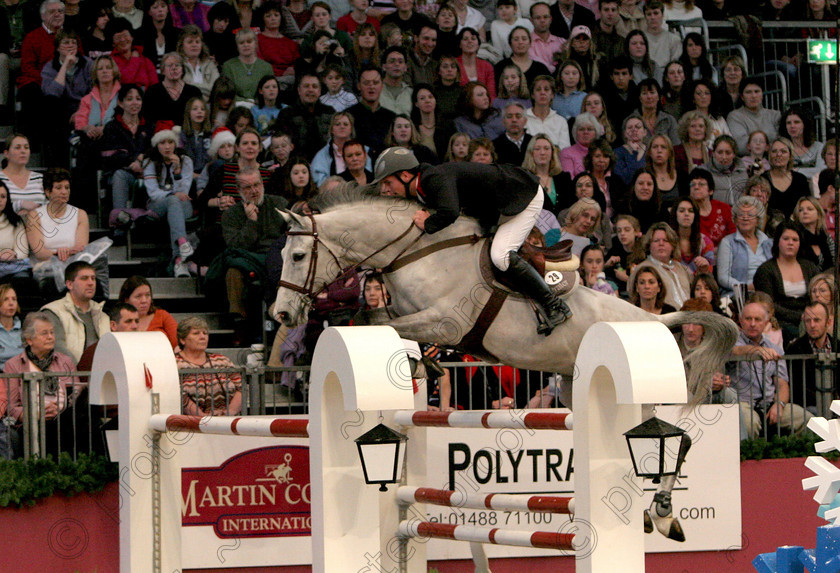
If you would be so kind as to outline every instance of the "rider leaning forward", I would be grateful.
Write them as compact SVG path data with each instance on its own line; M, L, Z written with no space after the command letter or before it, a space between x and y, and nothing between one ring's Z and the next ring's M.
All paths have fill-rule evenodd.
M544 199L536 176L521 168L510 165L489 165L466 162L456 162L435 166L426 164L420 165L412 152L406 148L392 147L383 152L376 161L373 185L378 185L381 195L411 198L434 210L434 214L422 208L413 214L414 225L432 235L452 224L462 213L477 218L483 230L499 225L490 247L491 260L516 290L534 299L542 308L545 322L539 332L547 333L571 316L571 311L562 299L555 294L533 266L519 256L518 251L537 221Z

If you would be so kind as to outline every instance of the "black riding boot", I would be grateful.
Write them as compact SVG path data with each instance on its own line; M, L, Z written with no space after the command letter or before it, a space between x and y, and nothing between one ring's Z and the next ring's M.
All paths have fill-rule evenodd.
M548 335L557 326L561 324L568 318L572 316L572 312L563 300L553 292L533 266L523 259L516 252L510 251L509 256L509 266L505 275L519 292L535 300L542 308L545 321L537 331L541 334Z

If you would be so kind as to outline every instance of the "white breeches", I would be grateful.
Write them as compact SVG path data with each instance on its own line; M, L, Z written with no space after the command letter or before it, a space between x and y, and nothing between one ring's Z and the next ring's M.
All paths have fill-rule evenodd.
M492 241L490 251L490 257L493 264L502 271L507 271L509 264L509 251L518 251L527 238L530 232L536 223L544 202L543 194L540 187L532 200L522 212L512 216L504 216L500 217L498 229Z

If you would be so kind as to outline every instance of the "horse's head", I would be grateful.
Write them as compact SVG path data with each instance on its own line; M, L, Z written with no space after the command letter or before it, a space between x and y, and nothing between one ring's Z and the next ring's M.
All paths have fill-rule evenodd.
M326 244L314 216L301 216L288 211L281 211L281 215L288 223L287 240L282 252L283 266L273 312L274 318L289 327L299 326L307 320L308 312L315 296L341 273L341 266L332 249Z

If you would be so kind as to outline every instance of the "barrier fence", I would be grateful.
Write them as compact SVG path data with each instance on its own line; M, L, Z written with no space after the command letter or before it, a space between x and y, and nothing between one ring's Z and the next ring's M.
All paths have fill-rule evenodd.
M87 372L32 373L24 373L20 380L21 414L15 418L5 402L0 401L0 456L28 458L33 455L67 453L73 457L91 451L105 452L101 426L117 414L113 409L87 404ZM449 420L445 425L461 427L472 424L474 416L468 410L523 409L562 407L560 397L567 383L561 376L550 373L515 370L505 366L480 362L442 362L451 386L450 403L458 412L423 412L414 414L425 425L439 425L439 420ZM257 435L272 431L265 421L248 420L249 415L306 414L309 366L275 368L259 366L221 369L189 369L180 372L181 379L196 376L218 382L231 375L239 375L241 379L241 409L217 411L215 415L241 416L235 428L224 428L211 421L200 426L203 433L235 433ZM742 426L752 410L761 422L752 434L743 427L741 438L766 437L789 432L798 425L795 412L784 412L790 419L780 424L764 424L769 405L761 401L763 390L774 383L773 370L757 360L738 358L728 364L727 373L731 378L731 386L711 395L710 403L736 403L740 394L742 406ZM786 356L785 362L790 385L790 402L803 406L810 415L831 418L830 404L838 395L838 354L826 354ZM196 424L201 416L153 417L155 424L172 429ZM47 403L61 399L60 385L64 388L66 407L56 417L33 415L47 410ZM752 389L738 388L738 378L747 368L758 381ZM0 392L10 397L12 381L20 378L11 374L0 374ZM300 384L287 393L280 379L284 376L298 380ZM540 426L539 415L535 413L522 418ZM293 426L300 436L305 436L305 421ZM230 404L234 396L224 387L225 403ZM284 432L290 427L275 425L275 431ZM439 404L439 393L432 393L432 401ZM490 414L485 423L492 426L494 418ZM565 423L571 428L571 415ZM206 390L199 384L197 393Z

